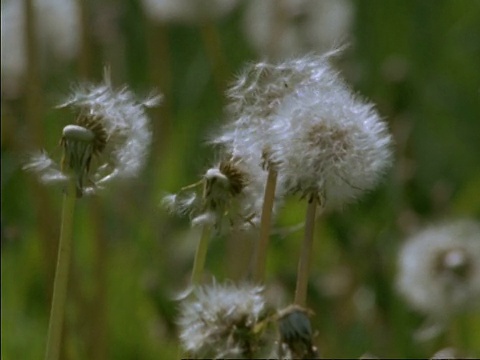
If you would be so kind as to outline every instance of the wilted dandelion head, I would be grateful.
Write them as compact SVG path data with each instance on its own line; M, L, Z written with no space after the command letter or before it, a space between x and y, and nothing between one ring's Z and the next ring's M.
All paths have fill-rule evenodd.
M460 220L441 225L430 227L411 237L404 245L399 254L399 271L397 281L397 286L399 291L414 309L439 320L444 320L453 314L479 302L480 298L480 223L468 220Z
M192 217L192 225L214 225L219 229L225 214L229 219L231 224L242 223L255 224L260 210L260 205L257 200L262 196L263 177L260 168L251 166L239 159L227 158L206 171L202 178L198 183L182 188L178 194L170 194L163 197L162 205L170 211L181 215L188 214Z
M373 105L358 98L351 92L336 72L331 67L327 61L323 61L316 70L314 79L304 86L298 86L295 91L282 101L275 114L275 120L270 128L272 143L271 158L278 166L281 180L287 191L320 199L323 206L334 207L348 202L358 197L361 193L374 187L391 161L391 138L386 125L380 118Z
M107 72L103 84L99 85L88 84L77 87L65 103L61 104L59 108L67 107L73 109L77 116L75 122L64 127L60 143L63 148L64 154L61 164L61 172L55 162L45 154L35 155L24 169L33 170L39 174L42 181L49 182L54 178L61 179L70 174L75 177L78 195L94 191L115 178L131 178L138 174L144 162L147 151L151 141L151 134L148 117L145 113L145 108L157 104L159 97L151 97L145 100L137 100L133 93L125 87L118 90L113 89ZM43 159L43 163L39 163L39 159ZM51 175L57 173L56 177Z
M198 287L193 291L193 297L183 301L181 305L178 323L180 328L180 337L184 350L195 356L221 358L230 356L239 357L250 357L257 353L261 344L263 334L265 327L264 321L267 317L267 307L262 293L263 287L246 284L236 286L232 284L219 285L214 283L213 285Z

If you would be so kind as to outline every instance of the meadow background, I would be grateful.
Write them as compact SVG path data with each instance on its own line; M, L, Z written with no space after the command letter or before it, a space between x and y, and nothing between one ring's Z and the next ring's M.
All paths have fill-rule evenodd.
M135 181L111 187L98 196L78 201L74 234L74 250L62 354L64 359L173 359L179 355L175 321L178 307L171 297L188 282L198 233L186 220L167 214L159 205L162 195L194 182L217 159L204 140L224 122L225 90L246 63L261 60L265 55L255 50L244 30L248 1L239 1L232 11L219 18L185 23L155 19L139 0L78 1L78 50L62 58L51 47L59 33L44 37L37 27L43 14L32 0L23 0L24 10L16 16L25 16L22 34L7 32L3 20L9 1L2 0L1 259L2 359L40 359L44 355L60 221L61 189L40 184L33 174L26 173L21 169L30 152L41 147L61 158L59 143L62 128L74 119L71 113L53 108L68 94L71 84L83 80L100 82L105 64L110 66L114 85L127 84L139 94L147 94L153 87L165 95L161 107L150 111L154 141L145 169ZM351 44L335 64L357 92L374 102L389 125L395 141L395 163L380 186L356 203L318 220L308 304L317 314L311 321L318 332L316 342L323 357L359 357L366 352L381 357L429 357L442 348L452 346L471 356L480 356L480 311L460 315L446 335L424 342L416 342L412 334L424 323L425 317L411 310L395 289L397 253L403 241L422 226L447 219L480 217L480 0L359 0L349 2L352 13L349 29L341 40ZM297 261L302 232L290 230L303 221L304 202L289 198L276 219L269 254L266 284L284 306L293 299ZM210 242L206 267L219 281L244 277L253 239L223 236ZM10 76L16 70L4 56L15 55L15 45L25 51L13 64L25 63L17 78ZM53 15L49 22L69 20ZM311 51L328 50L312 46Z

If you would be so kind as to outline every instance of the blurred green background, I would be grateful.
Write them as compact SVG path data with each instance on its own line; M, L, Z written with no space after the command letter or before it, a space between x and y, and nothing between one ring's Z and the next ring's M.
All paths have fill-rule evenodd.
M47 330L60 220L61 189L40 184L33 175L21 170L30 152L41 147L60 158L59 141L62 127L73 120L71 114L53 108L68 94L71 84L82 80L101 81L104 65L110 65L114 84L127 84L139 94L147 94L153 87L164 94L163 106L150 111L154 141L145 169L134 182L112 187L97 197L81 199L77 207L74 236L74 258L72 264L62 357L66 359L173 359L179 355L175 320L178 308L172 297L188 283L198 231L190 228L188 220L171 216L158 206L163 194L195 182L215 159L215 154L204 142L224 120L225 90L245 63L285 55L275 52L275 42L283 42L281 29L261 54L245 31L250 1L238 1L232 9L221 16L183 21L159 20L141 0L71 1L77 21L75 50L62 57L52 49L51 43L60 42L63 28L55 23L74 21L56 13L60 0L21 0L2 0L2 213L1 217L2 277L2 360L43 358ZM480 356L480 312L472 312L455 320L455 327L444 336L425 342L416 342L412 336L425 320L411 309L395 292L396 253L407 236L422 226L440 220L461 217L480 218L480 0L361 0L345 1L351 13L340 40L350 45L336 64L355 90L375 103L389 125L395 140L395 162L381 186L358 202L318 221L309 302L316 313L312 323L318 332L316 341L323 357L359 357L366 352L381 357L429 357L442 348L453 346L472 356ZM268 264L267 286L286 306L293 297L297 259L302 231L278 231L272 238ZM225 237L211 241L206 267L219 280L241 278L248 260L252 240ZM296 199L289 199L274 223L279 230L301 223L305 205ZM289 19L296 26L307 21L320 23L327 20L305 19L316 14L306 11ZM326 51L328 47L310 42L298 51ZM47 36L42 36L42 20L55 29ZM15 56L15 46L22 49L20 57L8 62L4 56ZM21 11L6 11L14 3L21 3ZM19 77L9 76L17 69L23 60ZM216 6L207 2L204 8Z

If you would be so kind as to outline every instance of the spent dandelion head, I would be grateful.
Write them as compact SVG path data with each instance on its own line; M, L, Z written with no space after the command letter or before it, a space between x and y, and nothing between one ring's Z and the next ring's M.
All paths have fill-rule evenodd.
M248 284L236 285L229 283L222 285L216 283L195 288L192 295L181 303L179 320L180 338L184 349L192 355L205 357L222 358L231 356L249 358L259 354L265 337L268 320L270 314L263 295L263 287Z
M399 253L397 286L399 291L412 307L439 322L445 321L454 314L478 303L480 296L480 223L469 220L459 220L427 228L408 239Z
M255 168L240 160L229 158L221 161L206 171L199 182L182 188L177 194L170 194L165 196L162 201L162 205L169 210L180 215L189 214L192 220L192 225L214 225L217 229L221 228L222 222L226 214L232 225L240 224L254 224L259 214L259 204L257 200L262 192L261 175L257 176L254 172Z
M49 182L55 179L59 180L74 176L78 195L94 192L115 178L130 178L136 176L143 164L151 141L151 132L149 128L149 121L144 108L153 106L157 104L159 97L155 95L144 100L138 100L132 92L126 87L117 90L113 88L108 74L106 72L104 83L100 85L89 84L78 86L66 102L58 106L58 108L68 107L74 110L77 116L75 122L64 127L60 143L63 149L63 157L60 167L45 153L35 155L24 169L36 171L43 182Z
M334 207L350 201L358 197L361 193L374 187L391 161L391 138L386 125L381 119L373 105L355 96L325 58L323 62L316 62L314 75L311 81L296 87L295 91L284 99L275 114L275 120L269 128L272 146L271 151L271 158L277 165L281 181L286 191L320 199L323 206Z

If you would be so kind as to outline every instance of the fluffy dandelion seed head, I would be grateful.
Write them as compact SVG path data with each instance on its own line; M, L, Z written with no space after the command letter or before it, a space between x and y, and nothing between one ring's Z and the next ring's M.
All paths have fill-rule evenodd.
M411 237L404 245L399 255L399 271L397 281L398 290L410 304L415 309L440 320L466 308L480 299L480 223L468 220L461 220L428 228Z
M266 317L266 304L262 294L264 288L247 284L236 286L232 284L219 285L215 284L199 287L194 290L194 297L186 300L181 304L180 315L178 322L180 329L180 339L185 350L196 356L221 358L227 356L241 356L250 353L256 346L259 334L256 333L256 325Z
M379 117L372 104L362 101L352 94L337 73L332 70L328 62L323 62L314 74L314 80L306 85L298 87L295 92L285 98L277 111L275 120L270 128L272 141L271 158L279 167L280 179L287 190L294 193L298 192L304 195L314 195L322 200L324 206L335 207L353 200L363 192L374 187L391 161L391 137L384 122Z
M138 100L132 92L126 87L116 90L112 86L107 73L104 84L98 85L87 84L77 87L68 100L58 107L71 107L79 112L77 124L89 129L95 133L95 154L101 158L100 163L93 176L94 181L98 186L115 178L128 178L136 176L143 165L146 154L151 141L151 132L149 128L149 121L144 109L158 104L159 96L153 96L143 100Z
M138 100L131 91L125 87L117 90L112 87L108 73L106 73L104 83L100 85L85 84L77 87L65 103L61 104L59 108L68 107L74 109L78 115L75 124L70 124L64 128L61 144L64 148L63 170L72 169L76 178L78 194L93 192L114 179L124 179L136 176L143 165L151 139L151 132L149 128L149 121L144 109L158 104L159 97L155 95L144 100ZM27 164L25 168L35 170L35 166Z
M336 49L321 56L308 56L297 58L274 64L263 62L249 64L226 93L231 101L227 109L228 116L231 120L222 130L221 134L213 139L212 143L224 145L234 156L255 161L261 165L262 161L262 156L268 161L272 139L270 135L270 128L276 120L276 114L283 101L300 86L304 86L316 80L322 73L324 68L323 64L342 49Z

